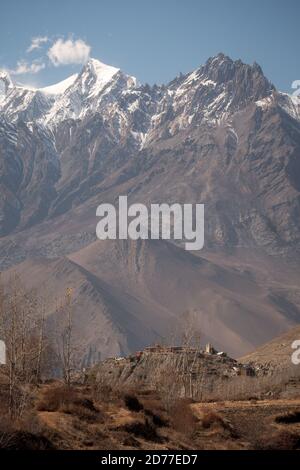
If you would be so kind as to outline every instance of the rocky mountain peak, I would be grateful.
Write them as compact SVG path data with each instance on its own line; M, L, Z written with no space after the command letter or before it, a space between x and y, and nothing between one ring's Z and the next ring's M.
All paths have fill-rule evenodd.
M261 68L256 62L252 65L246 64L239 60L235 61L222 53L221 53L216 56L209 58L205 65L200 68L198 73L202 76L205 76L217 85L222 85L232 96L232 104L236 105L240 102L242 104L251 100L255 101L264 98L272 93L276 89L265 76Z
M105 64L97 59L90 58L81 71L75 83L75 87L80 87L83 94L87 94L90 96L96 96L103 92L108 87L120 81L122 82L122 86L129 87L135 86L137 83L135 78L125 74L119 68Z
M14 86L7 72L0 72L0 80L3 84L1 106L3 111L11 120L15 120L21 112L25 120L31 120L38 117L45 124L56 125L64 120L71 119L78 119L96 112L108 113L111 121L112 113L117 116L114 126L126 125L122 116L124 110L137 114L137 108L147 115L146 120L148 124L142 126L143 133L147 132L152 115L155 115L155 123L159 122L173 109L175 119L180 121L172 125L171 134L177 129L188 126L194 117L198 121L204 118L209 120L233 113L251 103L268 97L274 89L273 85L267 80L258 64L248 65L239 60L235 61L222 53L210 58L205 64L196 70L189 74L179 76L165 87L161 86L157 90L140 87L134 77L125 74L119 68L108 65L94 58L88 60L78 75L74 75L55 85L37 90L28 90L24 87L17 87L16 92L7 98L7 89ZM31 102L41 101L39 91L43 96L41 111ZM34 108L34 112L26 113L29 106ZM151 106L147 103L151 95ZM120 106L123 111L116 112Z
M261 67L255 61L252 65L244 63L241 59L234 60L222 53L220 53L215 56L209 58L204 65L199 68L199 71L203 74L207 75L207 77L219 83L224 83L235 79L236 75L241 72L255 75L264 77L267 82L270 83L265 77Z
M234 114L259 101L271 96L275 88L264 75L262 70L258 64L248 65L239 60L235 61L221 52L214 57L209 58L205 64L189 74L181 75L167 85L167 91L162 102L160 115L155 117L155 122L163 126L163 131L158 135L168 135L173 136L179 131L193 126L197 126L202 122L208 122L213 124L221 120L225 122L231 119ZM156 132L151 130L151 140Z
M219 74L222 72L226 72L227 80L231 75L234 69L234 61L228 56L222 53L220 53L215 56L210 57L203 66L199 67L203 72L212 78L217 79ZM226 78L224 73L223 78Z
M82 70L78 77L78 81L81 85L82 91L89 93L93 87L93 93L100 92L111 80L118 71L119 73L119 69L105 64L96 59L91 58L85 65Z

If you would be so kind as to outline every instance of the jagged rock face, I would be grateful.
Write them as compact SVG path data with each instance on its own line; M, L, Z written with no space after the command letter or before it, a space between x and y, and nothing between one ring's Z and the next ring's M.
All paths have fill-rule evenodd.
M39 127L35 126L29 127L20 121L16 125L0 120L0 150L1 218L0 231L1 235L5 235L18 226L21 230L32 225L43 219L47 215L51 202L56 196L55 184L59 176L59 170L58 157L51 139L48 134Z
M78 76L71 77L66 85L46 88L34 91L18 87L10 87L5 100L1 104L1 113L10 123L36 121L36 128L46 129L27 137L41 140L40 147L52 145L57 151L58 170L54 179L50 177L51 192L39 216L28 220L29 224L64 213L101 193L104 180L111 179L109 198L113 200L118 196L120 183L127 182L126 191L141 202L154 201L175 202L201 202L206 204L206 238L208 246L262 246L271 253L295 249L299 243L299 162L298 155L300 142L299 105L298 100L276 92L273 85L266 79L258 65L249 66L220 54L189 75L179 77L165 87L138 86L134 78L126 75L118 69L104 65L92 58ZM8 233L12 230L24 228L19 212L31 211L23 201L19 210L12 211L11 220L1 233ZM37 143L31 142L29 148L35 147Z
M298 121L292 119L274 102L265 110L253 104L235 114L228 120L223 121L212 127L205 123L196 128L183 129L170 138L153 137L150 146L144 149L144 170L139 172L139 187L135 193L135 200L143 200L143 194L147 194L149 200L172 202L204 202L206 209L206 245L211 246L255 246L264 247L269 253L278 252L299 246L299 175L300 161L297 155L300 142L300 130Z
M1 106L1 114L10 122L16 122L19 120L23 122L32 122L40 120L50 108L53 100L38 91L29 90L17 87L13 87L7 92L5 100L2 101Z
M252 67L239 61L234 62L229 58L221 54L216 57L208 60L206 65L193 72L170 83L168 87L168 96L163 100L160 118L156 120L161 124L166 123L169 134L173 135L183 128L192 128L199 125L203 121L215 124L220 120L229 118L234 113L244 108L251 103L270 95L274 89L273 85L265 78L260 67L255 63Z

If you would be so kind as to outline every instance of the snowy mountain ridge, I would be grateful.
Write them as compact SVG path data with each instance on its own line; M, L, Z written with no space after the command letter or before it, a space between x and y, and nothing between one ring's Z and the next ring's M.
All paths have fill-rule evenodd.
M41 88L30 88L25 86L15 85L6 71L0 72L0 82L2 86L0 90L0 111L3 117L10 122L15 122L20 119L24 122L34 122L53 131L64 121L73 120L81 120L99 113L118 138L127 132L140 148L150 141L157 128L164 129L164 120L168 118L168 129L163 130L170 136L194 123L195 124L205 121L210 125L231 124L232 115L246 106L254 103L259 109L277 104L294 119L300 121L300 98L277 92L272 84L265 78L261 69L257 64L247 65L240 61L233 61L222 53L206 61L205 65L186 75L178 77L166 86L140 86L135 78L124 73L118 68L110 66L92 58L86 63L79 74L75 74L56 84Z

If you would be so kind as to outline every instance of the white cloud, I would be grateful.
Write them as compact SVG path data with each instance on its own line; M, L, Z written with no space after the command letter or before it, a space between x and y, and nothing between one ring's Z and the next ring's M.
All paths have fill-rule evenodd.
M47 43L49 40L50 39L46 36L39 36L37 37L33 37L31 41L31 43L26 52L29 53L33 51L41 48L43 44Z
M53 42L48 36L38 36L31 39L31 43L27 50L27 53L40 49L46 43L51 41L52 43L51 47L47 50L47 55L51 63L55 66L74 64L84 64L88 59L90 54L91 48L84 40L71 38L67 39L60 38ZM37 74L49 64L46 58L41 57L33 61L30 61L22 59L18 61L16 67L12 70L8 71L13 75Z
M90 54L91 47L87 43L81 39L74 40L72 39L62 40L64 39L57 39L54 43L49 49L47 54L50 60L54 66L66 65L71 64L81 64L85 63L88 59Z
M29 62L22 60L17 62L17 65L15 69L9 71L14 75L35 74L36 74L45 68L45 63L39 61L35 61L31 63L27 63Z

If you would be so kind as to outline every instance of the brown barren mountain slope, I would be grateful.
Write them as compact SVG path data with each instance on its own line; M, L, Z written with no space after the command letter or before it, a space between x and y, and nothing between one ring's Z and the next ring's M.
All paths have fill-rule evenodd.
M230 255L225 263L223 257L214 255L209 259L191 253L166 241L106 241L95 242L68 257L53 259L34 259L26 261L3 273L5 283L16 269L28 287L46 295L49 327L54 331L56 305L63 297L68 286L73 288L74 331L80 354L80 364L88 364L110 356L127 354L131 351L138 350L154 342L169 341L178 329L183 314L189 312L195 327L200 330L202 342L211 341L218 350L226 351L235 358L287 330L296 323L300 295L298 288L282 277L268 274L274 265L272 260L267 257L258 269L253 269L250 262L245 260L230 262ZM295 314L288 315L277 299L294 307ZM286 272L290 273L289 280L293 279L293 271L286 266Z
M267 363L272 365L279 369L291 368L300 369L300 365L292 365L291 357L296 348L292 349L292 344L296 341L300 341L300 326L296 326L280 336L273 339L269 342L259 347L253 352L242 357L239 361L246 363L252 362L260 364L265 364Z

